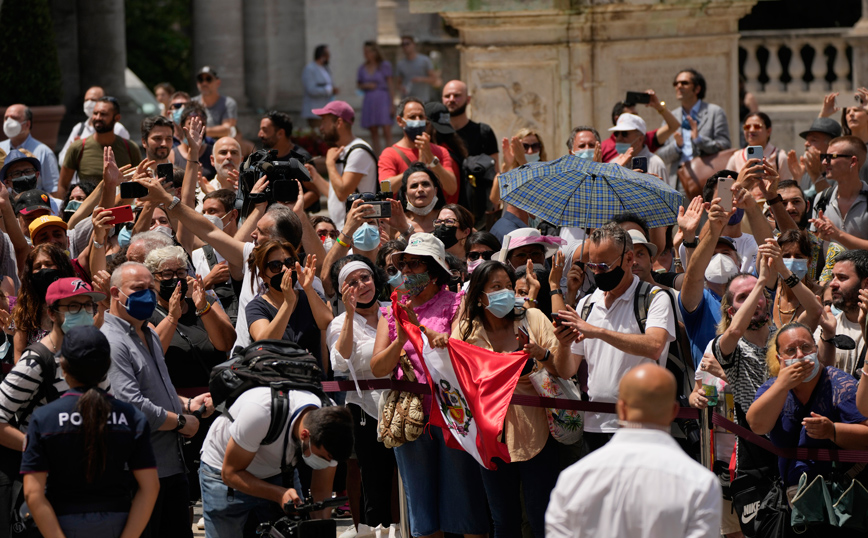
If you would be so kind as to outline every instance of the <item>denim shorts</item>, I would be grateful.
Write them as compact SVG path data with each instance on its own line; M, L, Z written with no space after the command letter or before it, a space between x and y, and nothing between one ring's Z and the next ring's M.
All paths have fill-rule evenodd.
M91 538L95 537L106 538L116 538L121 535L128 518L128 512L87 512L73 514L61 515L57 518L64 535L68 538Z
M242 537L246 522L251 515L261 521L274 521L282 516L282 512L279 506L270 500L249 495L236 490L231 491L222 481L220 469L214 468L201 461L199 471L202 494L204 525L206 537ZM278 485L283 484L280 474L264 480L270 483Z
M420 437L395 449L395 455L406 495L409 514L411 534L415 536L431 535L439 530L457 534L484 534L489 532L489 517L486 496L481 477L481 466L466 452L446 447L441 428L428 426Z

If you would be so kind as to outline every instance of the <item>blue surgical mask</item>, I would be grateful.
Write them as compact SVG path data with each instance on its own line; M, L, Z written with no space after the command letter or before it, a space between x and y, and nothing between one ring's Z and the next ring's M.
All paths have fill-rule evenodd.
M810 375L805 379L804 378L803 383L806 383L812 380L818 373L820 368L820 363L816 352L805 356L801 358L791 359L785 359L784 362L785 368L794 364L800 361L809 361L813 363L813 368Z
M140 290L128 296L122 292L119 293L127 298L127 304L123 306L132 317L141 321L149 319L153 313L157 303L156 294L152 289L148 289Z
M799 280L804 279L808 272L808 268L807 259L788 258L784 258L783 261L784 264L787 268L789 270L797 276Z
M172 113L172 117L173 121L176 125L180 125L181 123L181 119L183 111L183 108L173 109Z
M537 152L535 153L525 154L526 161L529 163L539 162L540 160L540 154L541 153Z
M402 273L399 270L395 275L391 276L388 280L388 284L394 288L398 288L403 286L404 281Z
M513 290L506 289L495 292L486 294L489 303L485 308L498 318L503 318L511 312L513 311L516 305L516 298Z
M426 273L422 273L420 274L407 274L403 275L403 289L406 290L408 295L412 297L420 294L430 283L430 276Z
M594 150L592 149L582 149L584 150L573 151L573 155L585 160L593 160Z
M615 148L618 154L625 154L632 146L633 145L629 143L617 142L616 141Z
M66 312L64 315L64 319L61 326L62 332L65 334L75 327L84 326L91 326L94 322L93 314L83 308L77 313Z
M831 312L833 316L837 316L842 314L844 312L833 305L831 305Z
M353 244L358 250L365 251L371 251L377 248L380 243L380 237L379 228L370 224L364 222L353 234Z
M427 122L426 120L409 120L405 119L405 125L403 129L408 138L412 141L414 141L418 135L419 136L424 133Z
M128 246L131 240L132 233L131 229L124 226L118 234L118 243L120 247Z
M78 200L69 200L66 205L64 209L64 213L73 213L81 206L82 202Z
M740 208L737 208L736 211L728 221L728 225L735 225L741 222L743 218L744 214L744 209Z
M527 297L519 296L515 296L515 307L518 308L523 308Z

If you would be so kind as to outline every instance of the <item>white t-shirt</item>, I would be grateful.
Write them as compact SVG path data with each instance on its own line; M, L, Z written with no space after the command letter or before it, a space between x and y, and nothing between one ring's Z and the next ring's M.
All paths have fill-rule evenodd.
M244 392L229 409L234 421L224 415L217 418L209 430L203 445L202 454L202 461L217 469L221 469L230 437L243 449L256 454L246 470L258 478L263 479L280 474L283 457L283 441L287 426L292 428L298 418L296 412L306 407L321 407L320 398L308 392L298 391L288 391L289 415L291 422L281 430L277 441L267 445L260 444L267 434L271 420L271 389L267 387L257 387ZM290 431L286 454L286 462L291 463L295 460L296 445Z
M588 385L590 401L616 403L618 396L618 388L621 378L632 368L641 364L655 362L648 358L625 353L600 339L587 339L572 345L572 353L583 356L588 363ZM616 299L609 309L605 305L604 292L598 289L592 295L583 297L575 309L581 314L585 303L590 300L594 305L587 319L589 324L623 334L642 334L634 312L634 298L640 279L634 275L633 282L626 292ZM649 308L646 323L646 329L656 327L665 329L668 334L667 343L675 340L675 319L672 311L670 298L659 292L654 297ZM618 430L617 416L613 414L587 412L585 418L585 431L594 432L613 432ZM665 345L658 362L661 367L665 367L669 348Z
M209 274L211 270L202 247L192 251L191 257L192 263L197 275L201 276L203 278ZM225 258L218 252L214 248L214 254L218 263L225 261ZM227 283L231 281L231 277L227 282Z
M856 343L856 348L852 350L848 350L836 349L835 356L836 363L833 366L851 375L855 373L855 367L865 343L864 343L861 329L858 322L851 322L843 312L835 316L837 322L836 335L846 335L852 338ZM818 327L814 333L815 341L819 342L821 335L822 329Z
M346 172L360 173L364 174L357 187L358 192L376 192L378 177L377 163L365 149L357 148L350 153L346 164L337 163L336 167L339 174ZM342 229L346 216L346 210L345 201L339 200L330 182L329 184L328 205L329 216L334 222L338 230ZM370 148L369 144L359 137L351 141L338 156L339 161L346 157L348 149L359 144Z

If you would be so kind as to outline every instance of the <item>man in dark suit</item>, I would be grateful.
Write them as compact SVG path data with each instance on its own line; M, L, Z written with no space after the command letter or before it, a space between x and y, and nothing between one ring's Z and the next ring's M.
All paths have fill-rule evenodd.
M681 106L671 112L681 124L681 130L676 132L656 153L666 163L670 165L670 185L677 187L676 171L680 163L702 155L710 155L731 147L727 117L723 109L718 105L707 103L703 100L706 93L706 83L704 77L694 69L685 69L678 73L673 84Z

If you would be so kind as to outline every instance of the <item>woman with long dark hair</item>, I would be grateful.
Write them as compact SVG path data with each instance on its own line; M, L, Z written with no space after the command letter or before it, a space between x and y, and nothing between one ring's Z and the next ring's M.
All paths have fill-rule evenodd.
M33 248L25 261L25 267L21 275L21 286L19 290L16 303L11 313L16 330L14 337L14 361L17 363L26 347L46 337L51 329L52 323L47 314L45 297L49 285L60 278L76 276L73 267L67 255L54 243L43 243Z
M91 537L138 537L144 531L157 498L159 483L155 459L150 442L150 428L143 413L130 404L115 399L98 386L105 379L111 363L111 350L108 340L95 326L83 326L72 329L61 347L60 362L64 377L70 388L63 397L37 410L33 415L21 467L24 478L25 499L42 536ZM138 487L130 487L133 476Z
M439 215L439 211L446 203L445 195L438 177L423 163L417 162L412 164L404 173L397 199L405 210L405 214L408 220L417 232L433 233L435 227L434 222Z

